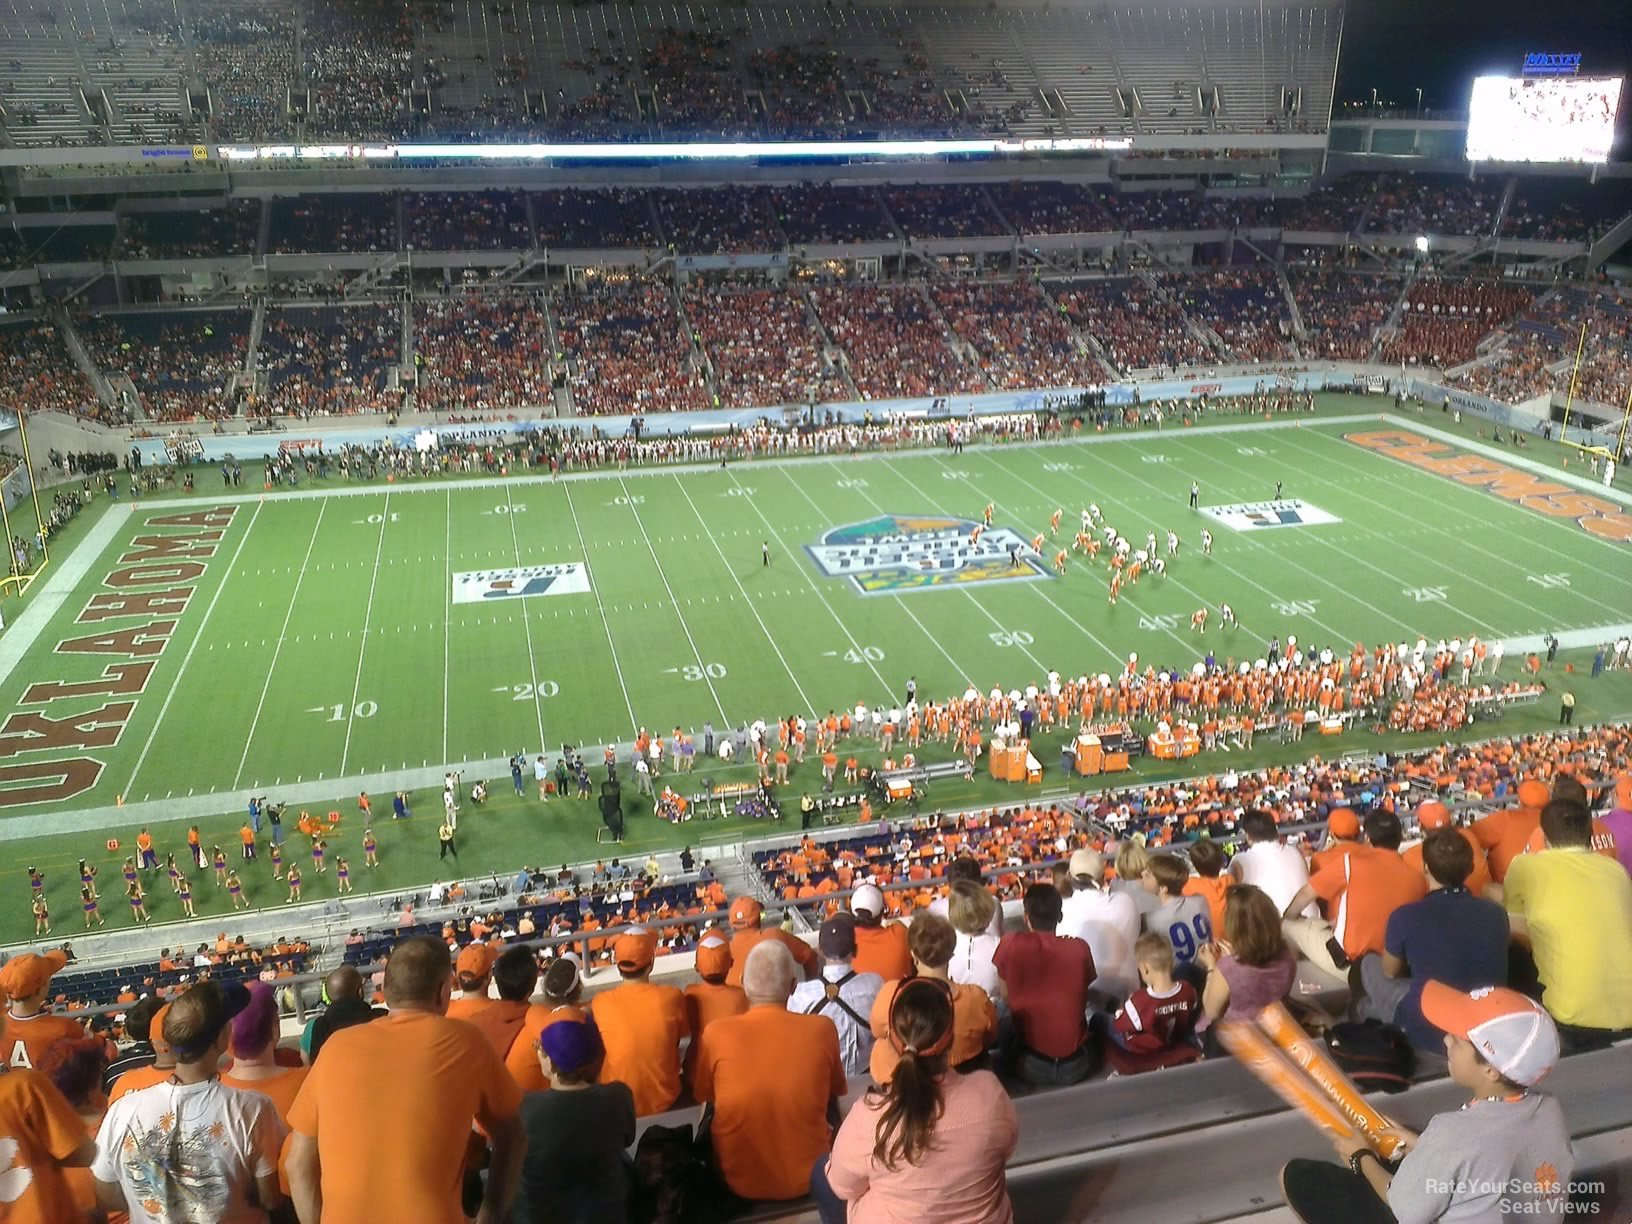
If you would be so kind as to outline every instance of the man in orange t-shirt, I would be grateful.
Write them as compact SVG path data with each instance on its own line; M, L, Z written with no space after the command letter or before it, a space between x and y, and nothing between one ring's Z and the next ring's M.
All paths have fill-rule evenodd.
M35 1068L51 1044L58 1040L83 1038L86 1034L84 1025L67 1017L46 1012L45 1005L52 976L67 964L64 951L54 949L43 954L24 953L11 958L0 971L0 988L9 1000L3 1044L0 1048L0 1062L14 1068Z
M1551 796L1547 784L1537 779L1528 779L1520 783L1517 794L1519 806L1494 812L1474 823L1470 829L1479 845L1488 852L1489 878L1498 883L1504 882L1508 867L1514 859L1523 854L1532 836L1540 827L1540 812Z
M699 1101L712 1105L711 1135L715 1160L725 1183L734 1193L752 1200L785 1200L803 1196L808 1190L812 1166L831 1146L830 1111L847 1090L836 1027L824 1017L791 1014L785 1005L800 974L790 952L780 943L762 942L750 952L742 980L750 1006L748 1012L713 1022L706 1031L698 1058L694 1092Z
M732 967L731 947L722 933L711 929L701 939L695 953L696 969L701 981L687 985L683 991L688 1026L691 1036L684 1068L688 1082L694 1082L697 1057L700 1051L703 1032L712 1022L748 1011L747 996L740 987L726 984L726 979Z
M0 1190L0 1216L9 1224L54 1224L80 1218L64 1168L88 1169L97 1153L94 1138L86 1134L86 1124L48 1077L28 1067L0 1068L0 1136L8 1141L7 1168L2 1171L5 1181Z
M741 986L743 969L749 952L760 942L767 939L782 943L786 946L807 979L811 975L817 963L816 949L779 928L765 928L761 926L763 907L757 899L745 896L736 899L730 908L729 919L734 933L730 945L731 966L726 979L727 985Z
M1312 876L1330 862L1341 857L1346 853L1365 844L1360 839L1361 830L1359 818L1353 810L1345 807L1333 810L1327 820L1327 840L1323 848L1311 853L1309 869Z
M1365 823L1366 844L1356 847L1343 857L1330 860L1297 894L1286 913L1298 913L1315 897L1323 901L1336 940L1351 963L1370 953L1384 952L1388 918L1399 906L1419 900L1428 892L1422 872L1409 866L1397 851L1403 836L1398 815L1379 809L1368 813Z
M1480 897L1491 881L1485 851L1471 830L1459 827L1458 832L1469 844L1473 854L1473 868L1464 885L1473 896ZM1424 837L1435 829L1454 826L1451 814L1445 805L1437 801L1430 801L1418 806L1415 814ZM1404 859L1414 871L1423 872L1423 842L1418 841L1401 852Z
M506 1068L523 1092L547 1090L551 1085L544 1075L538 1059L539 1044L544 1030L554 1023L568 1020L581 1021L588 1019L588 1011L579 1006L582 993L582 978L576 956L566 955L554 960L543 975L544 1003L531 1005L505 1059Z
M851 965L856 973L877 973L887 982L906 977L912 971L912 961L908 945L908 931L904 924L882 922L885 909L884 895L877 886L869 883L856 888L851 899L851 910L856 919L856 951Z
M453 987L446 946L434 938L413 937L395 945L384 972L387 1016L335 1032L327 1041L289 1115L294 1135L287 1160L293 1200L302 1221L414 1220L416 1224L465 1224L461 1193L470 1129L478 1121L491 1143L483 1216L500 1220L508 1210L519 1176L524 1137L518 1114L522 1095L483 1035L471 1025L445 1017Z
M456 964L456 973L463 997L450 1003L448 1017L466 1020L482 1031L501 1059L505 1059L527 1019L531 996L537 983L537 964L530 949L523 947L510 948L496 959L489 945L473 943L461 951ZM499 998L488 997L489 982L495 982Z
M600 1076L600 1083L623 1082L632 1090L637 1116L656 1114L673 1107L681 1092L679 1042L688 1034L684 999L679 989L650 982L656 951L656 935L648 929L634 928L617 937L613 944L614 960L623 982L591 1000L591 1014L600 1029L606 1052Z
M127 1093L140 1090L162 1082L170 1076L176 1065L175 1053L163 1038L163 1024L168 1012L169 1004L163 1004L153 1014L150 1021L149 1043L154 1050L154 1062L147 1065L134 1067L119 1075L108 1090L107 1098L110 1105Z

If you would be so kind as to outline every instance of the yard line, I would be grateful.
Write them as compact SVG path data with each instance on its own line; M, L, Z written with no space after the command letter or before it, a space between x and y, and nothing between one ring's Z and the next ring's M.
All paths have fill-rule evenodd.
M444 678L442 712L442 749L441 761L447 763L449 759L450 652L451 626L451 581L453 558L451 547L451 486L446 493L446 513L444 567L446 578L442 593L444 606L443 628L444 646Z
M1371 570L1392 582L1400 581L1396 576L1344 548L1333 540L1316 530L1309 537L1318 543L1339 553L1350 560ZM1480 627L1487 632L1500 638L1502 632L1493 625L1474 616L1450 601L1438 601L1446 608L1460 615L1469 623ZM1355 529L1387 543L1387 538L1357 522L1348 524ZM1244 471L1240 466L1217 456L1208 456L1212 461ZM1390 615L1389 619L1402 626L1408 624ZM1402 516L1415 524L1419 521L1406 516ZM1410 632L1421 634L1421 629L1411 629ZM1510 599L1509 601L1524 606L1520 601ZM1359 602L1366 603L1357 596L1351 596Z
M1178 635L1174 630L1164 628L1160 630L1175 641L1179 643L1187 655L1195 653L1196 644ZM1047 493L1038 486L1023 477L1011 472L1004 468L1005 473L1012 476L1028 486L1035 492L1043 496L1044 499L1042 505L1046 507L1049 499ZM973 490L988 502L994 500L987 496L986 492L976 485L970 477L963 473L958 473L969 486ZM1106 650L1107 656L1113 661L1119 662L1121 658L1119 653L1108 648L1101 642L1101 647ZM1179 582L1175 579L1174 584L1187 591L1193 596L1197 598L1202 598L1196 592L1184 584ZM977 458L982 457L991 458L993 463L997 463L995 457L989 456L982 456L981 452L977 450L974 454ZM936 455L936 461L942 463L943 467L948 466ZM1201 601L1205 604L1208 602L1204 599ZM1136 611L1138 605L1134 605ZM948 470L955 470L948 467ZM1075 472L1071 473L1075 477ZM1079 480L1083 478L1077 477Z
M607 617L605 608L594 580L593 572L589 572L590 585L603 626L615 671L626 706L632 735L638 732L639 725L634 713ZM564 483L562 487L584 558L585 570L589 571L589 556L580 521L573 504L570 483Z
M679 611L679 605L644 524L634 506L626 482L619 480L630 513L634 517L671 602L674 606L679 623L693 651L700 672L716 702L717 709L723 721L728 724L732 721L727 715L704 660L687 623Z
M149 752L199 643L247 541L254 527L264 503L257 500L255 509L242 537L209 605L174 680L161 706L152 728L122 793L130 794L140 770Z
M1023 584L1055 609L1060 615L1097 645L1112 660L1117 660L1120 656L1057 601L1048 595L1044 588L1047 578L1039 581L1030 581ZM933 504L935 499L903 473L898 472L901 478ZM956 471L939 458L937 453L937 462L941 464L943 470ZM974 487L968 476L962 473L957 473L967 483Z
M372 604L375 594L386 525L390 521L389 504L391 494L388 489L385 496L381 517L380 531L365 610L365 617L359 654L359 659L351 704L347 712L347 723L340 774L344 775L349 757L349 746L357 708L367 643L367 633L371 619Z
M546 745L542 707L542 699L539 693L536 662L531 631L527 600L521 600L532 688L532 700L535 707L541 752L545 751ZM522 565L518 534L515 522L516 517L509 486L505 490L508 520L511 528L516 565L519 569Z
M320 502L320 508L311 538L293 588L288 609L277 639L273 655L251 725L245 737L244 749L233 785L234 791L239 787L256 728L274 675L281 648L284 643L308 564L318 537L328 502Z
M813 592L834 619L845 639L860 659L865 662L888 696L893 690L864 648L830 603L822 587L808 571L801 567L800 571ZM934 643L956 672L968 680L967 672L946 652L905 604L897 598L897 603L919 627L927 639ZM792 555L781 532L773 525L753 497L745 497L747 501L786 554ZM798 481L788 476L784 468L780 472L806 500L819 515L824 512ZM741 487L733 471L732 476L733 483Z
M717 539L705 529L707 525L680 477L674 477L676 483L704 530L704 534L709 540L749 605L751 611L799 694L805 709L814 715L819 713L817 706L812 702L793 672L778 644L752 602L741 580L721 549Z
M1306 571L1304 575L1369 610L1374 614L1412 633L1417 632L1412 626L1343 587L1316 573ZM1278 594L1232 566L1215 554L1209 558L1216 565L1268 596L1274 604L1278 599ZM1338 630L1316 617L1310 616L1308 620L1340 641L1351 639L1353 635ZM1268 543L1248 533L1233 533L1250 545L1262 551L1273 553ZM1204 454L1205 459L1213 463L1222 463L1239 469L1239 465L1211 454ZM1198 479L1206 473L1192 473L1174 464L1174 469L1182 476L1192 476ZM1183 438L1175 436L1169 440L1178 447L1187 445Z
M596 608L601 614L601 627L607 637L607 653L612 654L612 671L617 672L617 687L623 691L623 707L628 713L628 731L633 734L640 730L640 724L635 719L635 703L628 701L628 685L623 683L623 665L617 658L617 646L612 639L612 626L607 621L607 610L601 600L601 589L597 588L593 570L589 570L589 544L584 542L584 527L578 520L578 509L573 504L573 485L564 482L560 489L566 494L566 511L573 516L573 528L578 534L578 546L584 552L584 571L589 574L589 589L596 598Z
M1458 535L1454 540L1458 547L1471 549L1527 575L1531 572L1528 566L1509 557L1481 546L1468 537ZM1559 520L1526 511L1531 519L1549 523L1567 532L1575 539L1595 540L1625 557L1625 551L1610 543ZM1488 518L1463 509L1448 499L1438 504L1443 509L1447 509L1476 524L1488 527ZM1618 617L1624 615L1624 606L1612 605L1572 589L1571 593L1574 598L1595 604ZM1632 581L1621 576L1613 566L1601 571L1595 570L1593 575L1607 577L1620 584L1632 586ZM1346 449L1353 445L1340 438L1317 431L1315 436L1325 438ZM1406 517L1384 501L1381 508ZM1434 480L1445 481L1443 477L1421 472ZM1465 492L1479 494L1479 490L1462 486ZM1315 453L1309 446L1300 448ZM1488 498L1501 505L1500 499ZM1541 611L1531 606L1531 611ZM1448 483L1458 484L1454 479Z

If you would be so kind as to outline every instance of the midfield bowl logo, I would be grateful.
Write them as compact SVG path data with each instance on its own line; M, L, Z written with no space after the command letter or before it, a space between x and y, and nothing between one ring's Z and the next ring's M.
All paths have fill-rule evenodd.
M587 565L575 562L458 573L453 575L452 604L478 603L493 600L567 594L588 593L591 589Z
M829 577L848 577L864 595L948 587L987 582L1048 578L1047 572L1022 535L1005 526L986 529L975 544L971 539L976 521L953 517L884 515L870 520L832 529L817 544L805 546L820 572Z

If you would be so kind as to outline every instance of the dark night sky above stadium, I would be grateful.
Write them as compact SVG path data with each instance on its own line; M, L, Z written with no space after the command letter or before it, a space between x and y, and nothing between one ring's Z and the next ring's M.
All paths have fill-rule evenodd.
M1423 88L1425 107L1465 110L1473 77L1484 74L1518 74L1525 51L1583 53L1582 76L1632 76L1632 0L1348 0L1338 82L1338 101L1367 99L1376 87L1382 101L1415 108L1417 87ZM1623 91L1620 126L1625 129L1632 103Z

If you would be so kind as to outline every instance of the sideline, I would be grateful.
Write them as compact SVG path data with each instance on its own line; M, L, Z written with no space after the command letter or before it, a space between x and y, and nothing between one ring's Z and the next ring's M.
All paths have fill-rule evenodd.
M54 563L54 571L17 619L0 636L0 683L4 683L112 541L120 533L137 508L127 501L108 506L100 519L70 551L67 559Z

